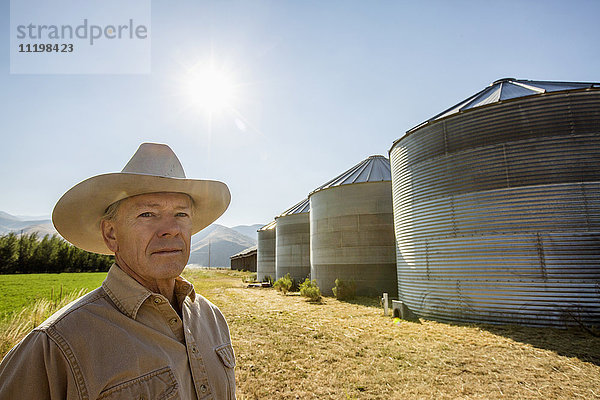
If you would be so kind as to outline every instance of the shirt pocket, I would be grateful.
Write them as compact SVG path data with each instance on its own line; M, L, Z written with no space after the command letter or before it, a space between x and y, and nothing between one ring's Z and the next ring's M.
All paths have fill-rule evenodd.
M219 357L224 366L225 371L227 378L228 386L227 395L227 399L236 399L235 392L236 388L235 383L235 379L234 368L236 365L235 355L231 343L227 343L216 347L215 351Z
M178 392L178 383L169 367L164 367L120 384L112 387L100 393L98 400L176 400L180 399Z

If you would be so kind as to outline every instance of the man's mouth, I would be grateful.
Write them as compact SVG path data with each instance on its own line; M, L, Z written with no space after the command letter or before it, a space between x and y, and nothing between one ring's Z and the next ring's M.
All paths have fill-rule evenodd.
M165 248L167 249L162 249L154 251L152 252L153 256L154 254L159 255L171 255L178 254L182 252L182 250L177 248Z

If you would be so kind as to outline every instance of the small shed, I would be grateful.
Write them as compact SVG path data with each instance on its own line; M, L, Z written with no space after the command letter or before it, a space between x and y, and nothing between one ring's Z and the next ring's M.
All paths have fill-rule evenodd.
M232 270L244 270L252 272L257 272L257 245L248 248L230 257L230 266Z

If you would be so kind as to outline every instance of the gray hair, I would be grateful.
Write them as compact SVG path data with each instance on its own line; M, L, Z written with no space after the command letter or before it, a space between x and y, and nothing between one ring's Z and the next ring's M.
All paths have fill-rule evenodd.
M101 221L106 220L106 221L110 221L114 220L116 216L121 203L124 199L121 199L109 205L106 209L104 213L101 218Z

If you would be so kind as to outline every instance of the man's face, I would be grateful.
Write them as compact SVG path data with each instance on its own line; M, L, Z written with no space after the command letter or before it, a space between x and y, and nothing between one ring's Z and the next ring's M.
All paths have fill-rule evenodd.
M175 278L182 272L189 258L192 223L192 203L190 197L181 193L152 193L135 196L125 199L121 202L116 215L103 229L113 234L112 246L107 243L115 253L117 261L123 269L129 269L146 281L166 280Z

